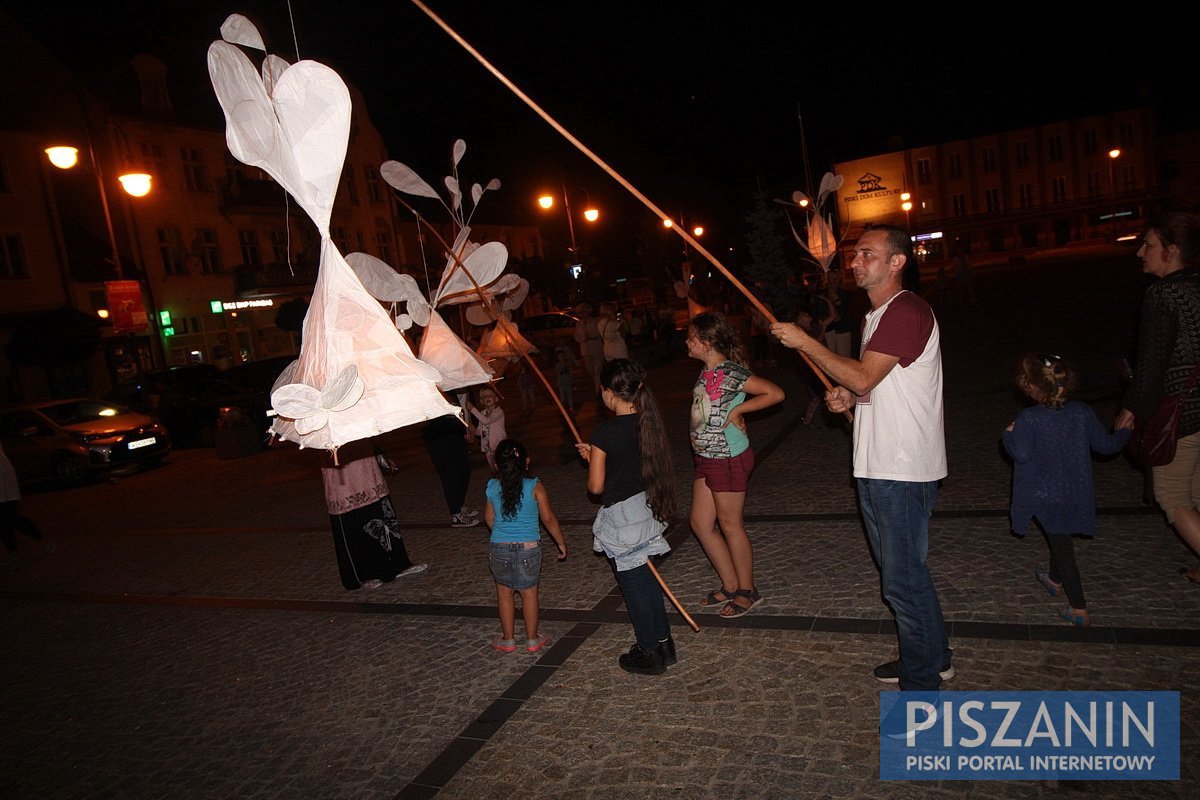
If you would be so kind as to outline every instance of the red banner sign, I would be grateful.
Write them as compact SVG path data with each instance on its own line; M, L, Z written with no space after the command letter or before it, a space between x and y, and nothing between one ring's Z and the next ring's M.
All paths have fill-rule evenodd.
M139 281L109 281L105 283L108 309L114 333L145 333L148 329L148 319L143 303Z

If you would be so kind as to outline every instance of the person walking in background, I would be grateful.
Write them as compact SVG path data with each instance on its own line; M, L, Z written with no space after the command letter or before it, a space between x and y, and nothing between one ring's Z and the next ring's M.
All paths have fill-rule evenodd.
M704 312L693 319L687 335L688 355L704 364L693 391L690 420L691 441L695 466L690 523L722 585L707 594L701 606L722 605L721 616L734 617L745 613L762 601L753 579L753 551L743 520L748 478L754 466L754 455L749 445L744 415L782 402L785 393L776 384L751 374L739 335L718 312Z
M415 575L427 569L428 564L413 564L408 556L389 495L388 485L379 467L374 447L369 440L359 440L339 447L339 463L335 465L329 453L325 454L321 472L335 547L335 553L342 585L348 590L377 588L397 578Z
M548 642L548 636L538 634L538 593L542 557L539 522L544 525L557 546L559 562L567 559L567 545L543 483L528 474L530 458L527 448L516 439L504 439L496 447L497 476L489 480L486 489L487 501L484 510L484 520L491 530L489 561L496 587L498 610L502 630L501 636L492 643L494 649L507 654L516 651L514 594L520 593L526 638L526 652L538 652Z
M1058 355L1027 355L1020 361L1016 381L1018 388L1038 405L1023 410L1001 435L1004 448L1014 460L1011 513L1012 530L1023 538L1032 519L1038 520L1051 553L1050 570L1036 570L1035 577L1051 597L1066 595L1070 605L1058 612L1060 617L1079 628L1091 625L1071 535L1094 536L1096 520L1091 453L1110 454L1119 452L1129 438L1129 429L1108 433L1088 405L1068 399L1076 384L1076 375Z
M771 332L786 346L803 352L838 384L825 394L828 409L839 414L854 408L853 463L861 510L871 549L880 571L883 595L895 614L901 659L878 666L873 672L881 682L898 682L902 690L935 690L954 674L942 611L927 563L929 519L937 498L938 482L947 475L942 398L943 387L939 329L931 307L915 293L901 287L902 276L915 261L911 240L904 228L888 225L868 225L856 245L851 266L856 284L867 292L872 308L865 319L859 360L837 355L793 324L776 323Z
M479 439L480 448L493 472L496 470L495 451L497 445L507 437L504 411L500 404L499 394L490 386L485 386L478 391L479 401L483 409L470 405L469 410L477 422L476 433Z
M1200 360L1200 218L1192 214L1171 211L1151 221L1138 252L1143 271L1159 279L1144 292L1135 373L1123 399L1123 408L1116 421L1117 428L1133 428L1135 421L1146 421L1153 417L1163 398L1184 391ZM1167 465L1150 467L1155 499L1185 544L1200 555L1200 390L1193 389L1183 400L1178 427L1175 458ZM1193 583L1200 583L1200 566L1195 565L1180 572Z
M458 416L448 414L429 421L421 431L422 440L438 474L450 517L450 526L456 528L472 527L479 524L479 512L469 508L465 504L470 482L470 464L467 444L468 428Z
M853 326L851 320L851 296L842 285L841 271L835 267L825 273L825 297L835 311L835 319L825 328L824 341L827 348L838 355L848 357L852 355Z
M618 659L619 666L630 673L658 675L678 661L665 610L663 593L647 562L650 557L671 551L662 534L675 514L674 484L669 445L659 409L647 384L644 368L628 359L617 359L607 363L601 373L603 403L615 415L599 421L589 443L576 444L580 454L588 463L587 492L601 497L602 506L594 522L595 549L605 551L621 589L636 637L636 643Z
M606 362L619 358L628 358L628 349L624 336L626 327L614 303L606 303L601 306L599 319L597 321L597 329L600 334L603 345L603 357Z
M575 412L573 399L574 369L575 360L569 348L561 345L555 348L554 361L556 380L556 388L559 399L569 414L573 416Z
M15 535L18 530L30 539L40 542L45 553L53 553L56 549L55 544L47 538L33 521L18 512L20 496L19 482L14 467L0 445L0 539L4 544L9 564L17 564L19 559Z
M582 303L576 307L576 313L579 318L574 331L574 339L579 344L581 353L586 369L592 380L594 392L598 398L601 394L600 373L604 363L604 347L598 327L596 318L592 316L592 307L587 303Z
M977 299L973 285L973 277L970 263L969 248L968 244L961 244L954 260L955 272L954 277L955 289L959 302L964 302L976 303Z

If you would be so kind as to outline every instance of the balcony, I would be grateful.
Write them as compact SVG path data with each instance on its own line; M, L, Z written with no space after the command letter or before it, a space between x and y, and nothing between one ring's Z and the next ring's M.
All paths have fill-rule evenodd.
M272 290L314 286L319 266L315 259L306 258L301 254L290 267L287 263L274 262L257 265L238 264L234 269L236 289L239 293L263 292Z
M240 177L220 182L218 189L221 212L282 212L286 206L286 199L284 190L275 181L250 179Z

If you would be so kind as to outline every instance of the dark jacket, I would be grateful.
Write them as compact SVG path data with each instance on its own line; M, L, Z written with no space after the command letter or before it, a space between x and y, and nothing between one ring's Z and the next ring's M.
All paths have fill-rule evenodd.
M1193 268L1174 272L1160 279L1147 289L1143 301L1138 342L1138 355L1133 379L1124 396L1122 405L1140 420L1147 420L1153 415L1163 397L1181 391L1194 367L1200 360L1200 271ZM1181 437L1200 432L1200 391L1196 391L1184 403L1178 432Z

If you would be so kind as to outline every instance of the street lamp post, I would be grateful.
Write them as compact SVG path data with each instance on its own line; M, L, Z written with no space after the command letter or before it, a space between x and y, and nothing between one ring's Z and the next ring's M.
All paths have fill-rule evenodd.
M901 208L904 212L906 217L906 231L911 237L911 232L910 213L913 206L911 199L911 194L907 192L902 192L900 196L901 202Z
M97 182L115 273L118 280L123 280L123 270L114 230L109 199L102 169L96 156L90 133L87 133L87 147L90 163ZM118 180L128 195L142 198L150 192L152 184L152 175L140 172L127 172L118 176ZM72 146L59 144L48 147L44 150L51 164L60 169L71 169L78 164L78 149Z
M570 240L570 251L573 260L578 261L578 249L569 198L568 186L563 182L562 189L562 198L567 221ZM582 191L587 199L583 215L584 219L589 222L596 222L599 217L599 211L591 205L590 194L582 187L575 187ZM555 200L554 195L544 194L538 198L538 203L541 208L548 210L553 207Z
M90 126L84 130L89 161L95 177L111 253L111 258L116 280L124 282L124 271L113 223L112 211L103 168L96 155ZM135 197L144 197L151 191L153 179L151 175L145 172L123 171L117 178L126 194ZM78 163L79 148L64 144L55 144L44 150L52 166L65 170L74 168ZM153 294L148 283L145 287L150 299L146 328L155 330L151 320L156 313ZM127 138L124 142L124 161L128 162L130 156ZM110 127L125 139L124 131L109 122ZM159 338L158 348L165 361L165 348ZM153 362L155 355L153 345L149 354ZM137 280L139 295L143 282ZM118 291L110 284L109 291Z
M1112 148L1107 154L1109 159L1108 164L1109 169L1110 189L1112 208L1112 227L1114 242L1117 236L1117 195L1114 177L1114 165L1116 160L1121 154L1121 150L1117 148Z

